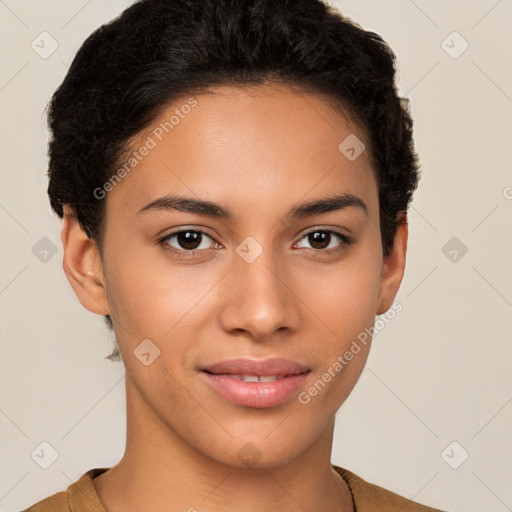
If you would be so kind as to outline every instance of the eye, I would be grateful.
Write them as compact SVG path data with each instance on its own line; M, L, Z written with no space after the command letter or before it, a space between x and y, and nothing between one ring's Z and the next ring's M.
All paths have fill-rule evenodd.
M169 234L158 241L164 245L165 249L171 252L178 257L183 257L183 258L200 256L203 251L205 252L213 248L210 242L216 243L213 238L203 231L194 229L183 229ZM335 230L327 229L316 229L304 235L300 240L306 239L312 246L311 250L317 253L322 253L329 254L338 252L352 245L352 239L348 236Z
M338 231L325 229L318 229L311 231L302 237L301 240L305 240L313 246L312 248L315 252L332 253L337 252L344 249L352 244L352 241L350 237ZM336 243L336 238L338 239L338 243Z
M196 255L193 253L200 251L205 251L212 248L207 245L209 244L203 244L205 238L214 241L211 237L203 231L199 230L186 229L169 234L160 240L161 243L166 245L166 248L179 256L187 257Z

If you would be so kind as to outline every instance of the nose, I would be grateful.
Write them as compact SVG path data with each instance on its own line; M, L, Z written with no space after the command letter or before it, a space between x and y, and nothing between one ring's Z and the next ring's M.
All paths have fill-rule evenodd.
M300 322L299 299L293 290L293 285L287 278L287 274L282 264L278 266L270 250L265 250L253 263L248 263L235 254L234 268L226 277L224 284L222 305L219 316L220 323L225 331L234 334L242 332L249 333L254 340L261 340L266 339L279 330L297 331Z

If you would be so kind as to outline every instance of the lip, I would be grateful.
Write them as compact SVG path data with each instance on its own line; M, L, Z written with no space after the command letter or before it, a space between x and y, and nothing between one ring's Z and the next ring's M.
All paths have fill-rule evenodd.
M277 406L289 399L298 392L311 370L304 365L284 358L273 358L262 360L258 360L242 358L237 358L220 362L201 369L200 374L211 387L222 396L236 405L255 408L265 408ZM230 378L230 374L240 374L261 376L266 375L275 375L281 379L270 382L246 382Z
M307 366L284 358L275 357L261 360L245 358L236 358L222 361L208 366L201 369L210 373L217 374L243 374L260 376L265 375L271 375L284 376L302 373L311 370Z

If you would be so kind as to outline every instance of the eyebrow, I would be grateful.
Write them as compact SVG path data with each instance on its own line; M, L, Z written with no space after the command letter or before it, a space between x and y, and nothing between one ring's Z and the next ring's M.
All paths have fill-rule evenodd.
M175 210L203 215L215 218L228 220L234 217L233 212L228 208L207 200L203 200L177 195L168 195L155 199L140 209L139 213L150 211L158 211ZM349 193L344 193L340 195L332 195L321 197L312 201L303 203L293 207L285 214L285 218L292 220L305 218L323 213L340 210L350 207L355 207L364 213L365 217L368 217L368 208L365 202L359 197Z

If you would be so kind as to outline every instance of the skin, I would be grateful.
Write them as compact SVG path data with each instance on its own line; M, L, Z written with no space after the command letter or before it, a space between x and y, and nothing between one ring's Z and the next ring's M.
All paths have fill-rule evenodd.
M244 87L221 86L196 97L198 104L106 197L106 230L102 251L86 237L67 206L62 229L65 273L84 307L97 314L111 314L126 373L127 421L127 450L118 464L92 481L107 512L150 510L157 512L173 510L316 511L353 511L349 487L330 466L335 414L350 393L364 368L370 344L363 348L306 406L295 397L269 409L242 407L225 400L201 379L197 368L236 356L263 358L278 356L301 362L312 369L301 391L309 388L348 349L355 338L392 306L403 276L407 241L407 222L404 214L389 257L383 261L380 233L377 183L366 151L350 162L337 148L350 133L365 141L363 132L347 117L335 111L324 96L295 92L283 85ZM156 198L172 193L212 201L233 210L234 218L229 220L175 210L138 212ZM368 216L354 206L291 221L285 217L290 208L334 192L355 194L367 204ZM159 242L164 236L178 230L200 229L208 233L195 245L196 259L176 239ZM247 236L253 237L264 251L253 263L247 263L235 250ZM133 354L136 347L147 337L162 351L148 367ZM347 246L334 234L323 245L306 234L331 228L353 237L354 244ZM165 109L151 127L133 141L134 148L186 101L188 97ZM257 448L261 457L250 467L236 454L249 442ZM181 258L164 249L170 245L189 257ZM324 254L327 249L342 247L338 253Z

